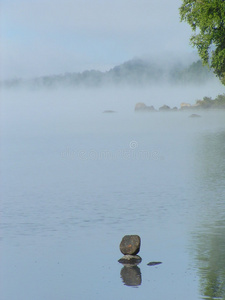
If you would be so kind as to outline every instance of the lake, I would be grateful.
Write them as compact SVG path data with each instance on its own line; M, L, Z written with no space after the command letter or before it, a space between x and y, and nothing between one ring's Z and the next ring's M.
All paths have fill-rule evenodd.
M178 112L138 114L134 112L134 104L138 102L159 106L163 104L176 105L196 93L196 98L203 95L196 89L175 89L167 90L142 91L138 90L103 91L94 90L82 91L14 91L2 92L1 135L1 237L0 241L1 285L0 299L5 300L15 300L120 299L225 299L225 111L198 112L201 118L189 118L189 111ZM121 238L127 234L138 234L141 238L140 254L142 261L138 266L128 268L117 262L122 256L119 249ZM163 262L159 265L147 266L151 261ZM101 113L108 109L114 109L117 113Z

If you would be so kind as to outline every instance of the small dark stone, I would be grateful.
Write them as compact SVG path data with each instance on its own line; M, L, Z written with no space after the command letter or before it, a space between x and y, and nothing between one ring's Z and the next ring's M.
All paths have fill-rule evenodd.
M141 285L142 280L141 276L141 272L139 267L138 266L134 266L128 267L129 266L124 266L121 270L120 274L123 281L125 285L130 286L137 286Z
M115 111L111 110L107 110L103 111L103 113L115 113Z
M127 235L123 237L121 242L120 245L120 251L125 255L135 255L139 252L140 248L141 240L139 236L137 235Z
M163 263L161 262L150 262L146 265L151 266L153 266L158 265Z
M193 114L188 117L194 118L198 117L196 118L201 117L201 116L197 114Z
M136 255L127 255L123 256L120 260L119 258L118 262L123 264L126 265L135 265L139 264L142 260L140 256Z

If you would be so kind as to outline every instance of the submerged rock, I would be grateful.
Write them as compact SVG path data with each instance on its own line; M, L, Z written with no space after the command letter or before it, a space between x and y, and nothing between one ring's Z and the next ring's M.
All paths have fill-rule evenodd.
M123 257L118 260L118 262L123 264L126 265L131 265L129 266L133 265L134 266L140 263L141 263L142 259L140 256L136 255L124 255Z
M197 114L193 114L188 117L192 118L201 117L201 116Z
M123 237L121 242L120 245L120 251L125 255L135 255L139 252L141 243L141 239L140 238L138 235L127 235Z
M115 113L115 111L111 110L107 110L103 111L103 113Z
M146 265L151 266L153 266L158 265L163 263L161 262L150 262Z

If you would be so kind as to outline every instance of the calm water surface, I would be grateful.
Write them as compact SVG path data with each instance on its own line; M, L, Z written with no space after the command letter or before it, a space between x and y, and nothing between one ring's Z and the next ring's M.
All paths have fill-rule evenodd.
M1 286L0 299L7 300L123 299L225 299L225 112L201 112L201 118L189 118L189 112L160 113L139 115L133 112L133 105L127 109L115 101L114 106L118 112L114 114L102 114L103 109L111 109L94 99L62 98L55 99L51 96L43 98L31 93L23 97L12 94L6 96L2 105L1 186ZM142 239L141 252L142 262L138 267L127 269L116 261L122 256L119 250L119 244L124 234L139 234ZM146 266L151 261L159 261L163 263L156 266Z

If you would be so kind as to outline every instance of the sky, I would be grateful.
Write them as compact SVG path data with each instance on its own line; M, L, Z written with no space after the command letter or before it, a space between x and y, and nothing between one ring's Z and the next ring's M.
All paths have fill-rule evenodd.
M26 78L44 75L63 74L67 72L79 72L92 69L104 71L131 59L137 57L163 57L169 60L175 57L184 57L194 51L189 42L191 31L187 24L180 22L179 12L180 0L90 0L1 0L0 9L0 41L1 79L22 77Z

